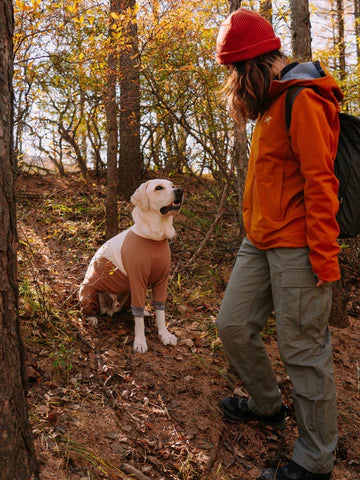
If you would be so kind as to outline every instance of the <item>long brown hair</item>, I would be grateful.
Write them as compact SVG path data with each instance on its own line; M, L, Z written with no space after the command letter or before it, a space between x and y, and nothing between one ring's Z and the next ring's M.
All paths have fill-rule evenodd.
M274 76L271 69L276 60L287 58L279 51L277 50L249 60L233 64L234 67L225 85L220 92L221 96L227 101L230 116L240 125L244 125L244 122L248 119L254 120L266 111L269 105L268 92Z

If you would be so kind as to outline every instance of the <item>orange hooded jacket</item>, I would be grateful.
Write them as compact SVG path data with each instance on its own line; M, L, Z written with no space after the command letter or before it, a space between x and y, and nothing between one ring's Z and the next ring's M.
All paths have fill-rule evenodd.
M248 238L260 249L284 247L309 247L310 260L314 274L324 281L334 281L340 278L338 259L339 246L337 240L339 230L336 220L336 214L338 210L338 181L334 175L334 161L336 156L339 133L339 102L342 98L342 93L333 78L324 72L319 62L311 62L288 67L281 80L273 80L269 93L271 100L269 108L257 121L253 135L243 202L243 215L245 228ZM299 92L294 102L289 133L285 123L285 98L287 88L293 85L310 86Z

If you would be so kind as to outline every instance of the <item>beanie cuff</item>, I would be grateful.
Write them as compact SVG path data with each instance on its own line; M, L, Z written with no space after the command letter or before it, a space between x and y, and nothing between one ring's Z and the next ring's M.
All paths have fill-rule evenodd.
M281 48L281 42L279 38L275 37L276 38L266 40L246 47L236 51L226 52L217 53L215 57L216 61L220 64L231 64L252 59L261 55Z

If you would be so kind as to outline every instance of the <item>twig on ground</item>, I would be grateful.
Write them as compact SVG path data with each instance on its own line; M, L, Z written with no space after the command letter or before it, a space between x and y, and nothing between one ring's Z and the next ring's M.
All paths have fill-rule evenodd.
M160 394L159 393L158 397L160 401L162 407L166 414L169 419L171 419L171 417L165 404L164 403L164 402Z
M122 469L126 472L124 473L130 474L134 476L139 480L151 480L151 478L145 475L140 471L131 465L127 464L122 465Z
M189 260L188 265L193 265L194 261L199 255L202 251L209 240L221 218L224 212L224 205L225 203L228 190L228 183L225 183L221 198L220 203L217 214L213 223L206 234L204 238L200 244L198 248Z
M222 426L219 432L218 437L216 444L212 450L210 454L209 459L206 466L206 474L210 474L213 468L217 458L220 446L220 443L222 439L223 435L224 426Z

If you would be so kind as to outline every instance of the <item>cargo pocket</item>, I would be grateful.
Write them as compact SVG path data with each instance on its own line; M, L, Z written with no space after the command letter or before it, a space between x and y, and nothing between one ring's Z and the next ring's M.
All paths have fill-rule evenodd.
M308 269L293 269L282 272L281 302L280 317L277 321L277 332L280 354L297 393L311 399L317 398L325 388L325 375L331 355L330 340L327 322L331 304L331 285L316 287L317 277Z
M280 315L281 319L279 327L284 329L291 338L312 338L318 342L322 336L326 327L331 305L331 289L330 285L325 285L321 287L316 287L317 279L310 269L293 269L283 271L282 275L281 302Z

